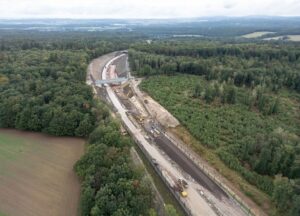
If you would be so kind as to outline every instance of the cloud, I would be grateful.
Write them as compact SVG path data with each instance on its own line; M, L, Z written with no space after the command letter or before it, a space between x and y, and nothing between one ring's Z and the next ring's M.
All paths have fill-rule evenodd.
M0 17L3 18L171 18L190 17L213 16L236 16L259 15L273 15L296 16L300 16L300 5L299 0L250 0L164 0L153 0L149 1L133 0L120 1L114 0L0 0Z

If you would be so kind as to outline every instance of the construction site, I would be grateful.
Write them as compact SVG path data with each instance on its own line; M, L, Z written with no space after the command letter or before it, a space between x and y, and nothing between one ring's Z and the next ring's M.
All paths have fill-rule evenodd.
M182 142L173 134L167 129L179 126L179 121L174 117L163 107L146 94L140 91L138 86L142 79L137 79L131 76L127 60L128 56L126 53L115 53L110 55L110 61L107 57L105 62L97 62L97 70L90 69L88 74L89 78L87 83L93 86L94 90L97 94L104 94L108 102L113 108L122 121L124 135L127 131L135 141L141 150L183 209L187 215L251 215L253 214L249 208L239 201L238 197L232 197L233 193L216 179L215 179L202 169L200 164L182 149ZM96 81L100 79L102 83ZM92 65L91 69L96 67Z

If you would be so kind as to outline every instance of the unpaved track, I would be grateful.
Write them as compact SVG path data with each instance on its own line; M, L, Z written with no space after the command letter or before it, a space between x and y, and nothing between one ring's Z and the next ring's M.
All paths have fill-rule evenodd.
M44 135L39 133L23 132L15 130L8 130L0 129L0 134L17 138L26 141L22 141L26 147L19 153L17 158L5 160L5 165L1 167L0 178L0 211L9 216L77 216L80 193L80 184L78 179L73 170L74 165L84 152L84 140L75 138L60 138Z

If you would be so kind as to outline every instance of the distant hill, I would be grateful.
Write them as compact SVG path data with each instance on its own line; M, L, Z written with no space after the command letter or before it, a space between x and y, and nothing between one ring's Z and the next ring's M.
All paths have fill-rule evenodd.
M260 16L249 16L245 17L206 17L183 19L99 19L95 20L91 19L17 19L19 20L0 19L0 31L6 31L17 30L26 31L30 30L41 31L91 31L95 32L106 31L117 31L141 33L150 36L158 37L177 35L183 34L188 35L202 35L208 37L228 37L239 36L253 32L264 31L275 32L279 35L296 34L300 34L300 17L282 17Z

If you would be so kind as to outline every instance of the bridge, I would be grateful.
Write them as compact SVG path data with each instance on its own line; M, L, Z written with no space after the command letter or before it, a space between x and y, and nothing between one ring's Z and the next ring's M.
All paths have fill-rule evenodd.
M121 84L121 83L126 81L129 79L126 77L121 77L119 78L112 79L100 80L96 80L95 82L97 86L101 86L105 84Z

